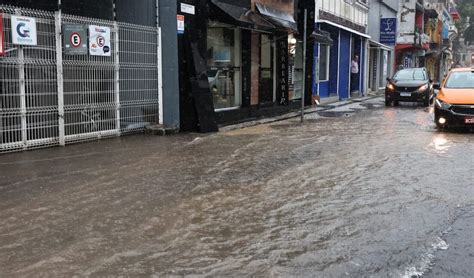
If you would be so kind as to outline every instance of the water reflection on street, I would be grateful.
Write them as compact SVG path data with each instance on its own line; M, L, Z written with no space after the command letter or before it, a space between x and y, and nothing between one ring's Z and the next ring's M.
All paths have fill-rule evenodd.
M334 111L308 115L304 125L293 119L200 137L191 134L165 138L140 136L71 147L64 150L47 150L1 157L2 179L0 190L0 264L6 276L30 276L51 274L55 276L153 275L320 277L407 277L419 275L452 275L450 268L436 269L441 252L450 252L453 227L463 229L463 216L473 210L474 134L469 132L442 132L435 129L430 112L422 107L406 105L386 108L378 97L365 103L353 104ZM464 253L461 247L456 261L472 265L472 244Z

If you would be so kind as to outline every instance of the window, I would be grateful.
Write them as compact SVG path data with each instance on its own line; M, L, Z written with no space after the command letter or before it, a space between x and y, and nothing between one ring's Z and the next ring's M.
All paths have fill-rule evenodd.
M445 86L447 88L457 88L459 89L474 88L474 72L467 71L465 72L454 72L450 74Z
M319 81L328 81L329 79L329 74L330 50L329 46L320 45L319 60Z
M241 57L240 46L240 33L238 29L228 27L222 24L217 23L213 23L209 26L207 39L208 45L208 59L207 63L208 69L208 78L209 84L213 98L215 109L225 109L241 106L241 94L240 61Z

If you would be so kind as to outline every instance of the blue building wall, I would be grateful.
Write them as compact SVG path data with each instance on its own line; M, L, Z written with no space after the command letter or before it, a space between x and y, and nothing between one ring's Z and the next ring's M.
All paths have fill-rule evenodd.
M339 48L340 46L339 69L339 80L338 84L339 92L339 99L348 99L349 97L350 76L351 48L351 33L340 29L340 41Z
M333 46L331 47L330 60L330 65L329 76L330 76L328 89L327 96L337 96L338 94L338 81L339 59L339 30L335 29L332 29L330 33L333 41Z
M319 28L330 33L333 43L330 50L329 80L313 84L313 94L317 94L322 98L337 96L341 99L346 99L350 98L350 69L352 57L351 56L351 48L353 48L355 53L359 55L360 70L359 89L361 92L365 92L365 73L367 65L365 63L367 55L366 44L367 39L342 29L326 24L321 24ZM315 48L315 63L318 53L319 55L319 47L316 43ZM316 68L314 66L313 73L314 77L316 73ZM352 38L354 44L352 46Z

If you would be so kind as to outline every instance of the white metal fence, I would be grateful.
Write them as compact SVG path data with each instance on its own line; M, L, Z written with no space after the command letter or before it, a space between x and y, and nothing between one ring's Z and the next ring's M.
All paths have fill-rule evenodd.
M159 121L159 76L161 72L159 60L160 46L160 30L157 28L40 11L14 8L0 5L0 12L3 16L6 55L0 57L0 153L65 144L143 131L146 126ZM111 31L111 56L63 55L61 28L68 23L109 27ZM12 14L36 18L37 35L38 41L37 46L21 46L12 44L11 19Z

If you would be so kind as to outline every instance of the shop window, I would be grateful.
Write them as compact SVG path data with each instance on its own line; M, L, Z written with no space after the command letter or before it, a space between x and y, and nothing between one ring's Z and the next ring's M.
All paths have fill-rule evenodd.
M260 71L259 92L260 104L265 103L271 103L275 101L274 82L275 81L274 76L274 52L273 37L265 34L260 35Z
M329 46L320 45L319 60L319 81L328 81L329 79L329 72L330 54L330 50Z
M208 59L207 63L208 69L208 79L211 92L213 96L214 106L216 110L238 107L241 105L241 65L240 30L236 28L232 28L218 23L210 23L207 40L208 46Z
M293 93L290 92L289 100L294 100L301 99L302 95L303 67L303 44L301 41L293 40L293 48L290 52L290 68L292 72L291 75L291 80L290 84L293 89Z

